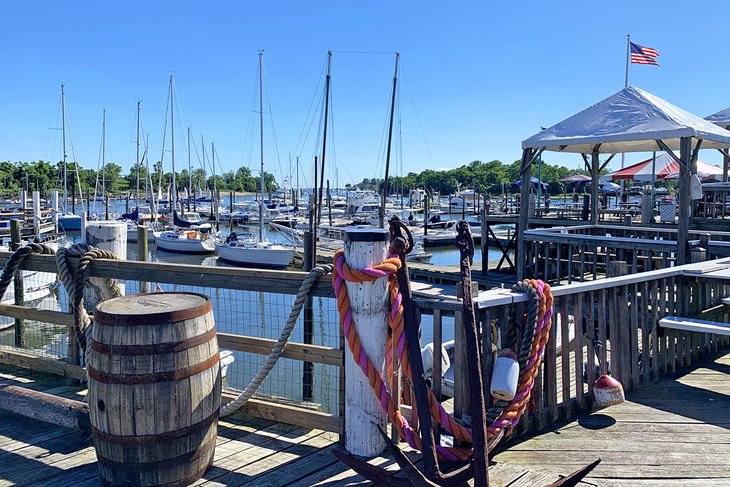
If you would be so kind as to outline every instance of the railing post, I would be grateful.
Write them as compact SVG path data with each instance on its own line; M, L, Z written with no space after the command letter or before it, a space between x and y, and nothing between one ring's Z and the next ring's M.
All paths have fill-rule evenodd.
M360 456L371 457L381 454L386 447L377 427L385 429L387 417L371 388L367 377L359 367L360 357L354 357L346 351L345 366L346 373L345 390L345 447L348 452ZM380 373L381 377L385 377L386 346L388 334L387 317L388 278L381 278L371 283L346 282L352 315L358 331L362 349ZM384 229L368 229L349 229L345 235L344 254L345 260L351 268L361 269L378 265L387 258L388 240L388 231Z
M308 344L313 344L314 326L314 321L313 300L311 296L306 297L303 313L303 343ZM305 401L311 401L314 396L314 364L311 362L303 362L302 385L302 399ZM315 244L313 237L313 232L307 230L304 234L304 246L303 244L304 260L303 265L306 272L310 271L315 266L313 248Z
M145 262L149 260L148 245L148 234L149 230L146 225L142 224L137 226L137 234L138 260ZM141 293L145 293L149 292L149 283L145 281L140 281L139 288Z
M488 212L486 201L480 211L480 217L481 257L482 259L481 268L482 275L487 276L489 266L488 251L489 247L488 242L488 228L487 224Z
M14 303L21 306L24 305L24 291L22 275L22 271L18 270L15 274L14 279ZM21 241L21 220L10 220L11 245L10 250L15 251L20 247ZM14 343L16 347L24 348L25 344L25 321L16 317L14 325Z

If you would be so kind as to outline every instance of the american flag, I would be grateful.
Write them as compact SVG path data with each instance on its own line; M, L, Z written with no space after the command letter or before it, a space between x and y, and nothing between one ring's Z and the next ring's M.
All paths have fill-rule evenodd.
M631 64L644 64L660 66L656 59L659 55L658 51L653 48L643 46L630 42Z

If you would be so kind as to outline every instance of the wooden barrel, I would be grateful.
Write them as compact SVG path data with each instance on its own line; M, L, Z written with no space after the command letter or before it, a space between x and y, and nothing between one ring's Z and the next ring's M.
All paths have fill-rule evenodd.
M220 403L221 384L219 355L211 303L207 296L190 293L150 293L112 299L99 304L94 314L93 337L87 370L89 375L88 398L93 436L102 480L109 485L157 486L184 486L200 478L213 460Z

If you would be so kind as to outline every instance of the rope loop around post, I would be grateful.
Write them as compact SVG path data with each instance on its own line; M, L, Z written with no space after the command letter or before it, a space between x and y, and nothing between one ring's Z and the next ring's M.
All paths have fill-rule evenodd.
M344 260L344 249L335 252L334 260L333 283L342 329L353 358L367 377L373 391L400 437L406 440L410 446L420 451L421 439L410 426L397 407L383 379L361 346L356 324L351 311L345 282L372 282L378 278L388 276L391 307L387 317L391 332L387 350L396 348L404 373L412 384L412 379L404 333L397 332L402 329L403 309L402 298L394 275L401 264L400 257L392 256L379 265L364 269L351 269ZM527 408L536 375L540 365L552 320L552 308L553 300L549 285L537 280L519 282L514 290L528 293L530 303L525 333L519 355L520 371L517 393L512 401L498 401L487 413L490 448L497 447L491 441L509 431L517 424ZM456 439L470 443L472 439L471 430L445 411L433 393L429 389L429 408L434 419ZM472 450L467 448L458 448L436 445L437 451L443 458L462 461L470 458ZM473 240L457 238L457 244L465 246L473 252ZM385 357L392 357L392 353L387 353Z

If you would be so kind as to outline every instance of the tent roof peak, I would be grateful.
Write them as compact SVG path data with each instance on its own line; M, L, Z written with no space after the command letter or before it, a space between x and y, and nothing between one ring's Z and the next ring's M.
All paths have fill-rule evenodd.
M536 134L522 142L523 149L544 147L551 151L582 153L591 153L597 146L600 153L638 152L661 151L655 140L661 139L670 149L678 150L680 138L691 137L704 140L702 148L719 148L730 147L730 132L718 126L637 87L629 86L572 116Z

